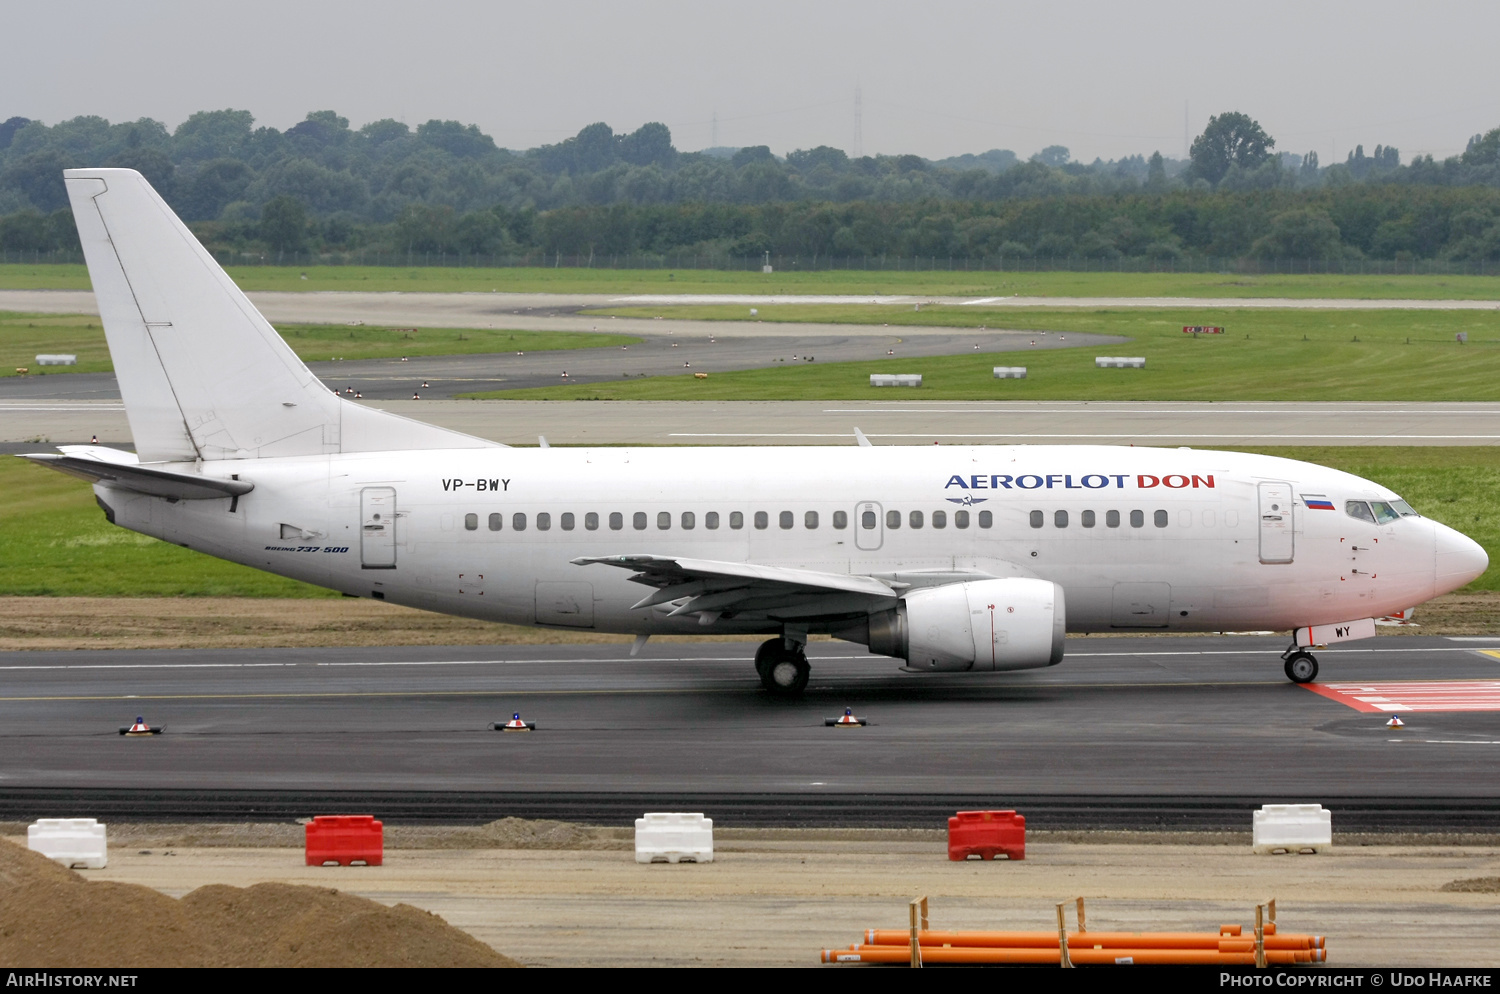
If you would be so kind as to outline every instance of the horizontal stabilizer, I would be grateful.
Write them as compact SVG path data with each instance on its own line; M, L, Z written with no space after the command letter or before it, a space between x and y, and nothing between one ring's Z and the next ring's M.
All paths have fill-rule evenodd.
M21 456L67 474L93 482L100 482L138 493L173 499L219 499L243 495L253 490L255 486L248 481L214 477L157 468L75 454L28 454Z

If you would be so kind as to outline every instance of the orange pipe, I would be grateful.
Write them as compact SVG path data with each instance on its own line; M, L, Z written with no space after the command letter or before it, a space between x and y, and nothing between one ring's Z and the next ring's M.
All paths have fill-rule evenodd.
M1221 934L1181 932L1143 933L1111 932L1070 932L1068 936L1069 947L1086 947L1175 948L1220 949L1224 942L1248 943L1253 950L1253 938L1249 936L1228 936ZM926 931L918 934L921 945L961 947L1009 948L1059 948L1058 932L960 931ZM1266 934L1265 948L1286 950L1323 948L1323 937L1293 934L1274 935ZM865 943L878 946L908 946L910 939L909 930L872 930L865 932Z
M1194 949L1147 949L1131 948L1074 950L1070 949L1070 959L1078 965L1114 965L1124 958L1141 965L1254 965L1254 953L1221 953L1216 950ZM923 963L982 964L1055 964L1059 962L1059 950L1032 947L1020 948L957 948L924 946L921 951ZM910 963L910 950L889 946L861 945L845 950L821 950L821 962ZM1313 961L1310 951L1266 951L1267 962L1279 965Z

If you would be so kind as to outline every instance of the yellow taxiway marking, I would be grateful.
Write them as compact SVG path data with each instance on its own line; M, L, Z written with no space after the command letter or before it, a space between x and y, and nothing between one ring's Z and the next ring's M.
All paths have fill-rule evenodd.
M1480 653L1494 658L1500 659L1500 649L1490 649L1486 650L1479 650Z

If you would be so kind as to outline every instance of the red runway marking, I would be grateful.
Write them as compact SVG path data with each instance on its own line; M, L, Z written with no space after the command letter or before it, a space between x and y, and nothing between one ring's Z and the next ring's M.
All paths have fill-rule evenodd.
M1361 712L1431 712L1500 711L1500 680L1455 680L1451 681L1408 681L1390 682L1303 684L1304 688Z

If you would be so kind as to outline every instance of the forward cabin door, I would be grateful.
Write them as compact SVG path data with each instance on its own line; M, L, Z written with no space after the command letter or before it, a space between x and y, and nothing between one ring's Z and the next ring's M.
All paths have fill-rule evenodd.
M363 569L396 569L396 490L390 487L366 487L361 492L361 560Z
M1291 484L1278 482L1260 482L1259 487L1259 534L1260 562L1270 564L1292 563L1294 554L1294 526Z
M883 543L883 507L877 502L861 502L856 506L854 516L856 547L861 550L872 551L880 549Z

